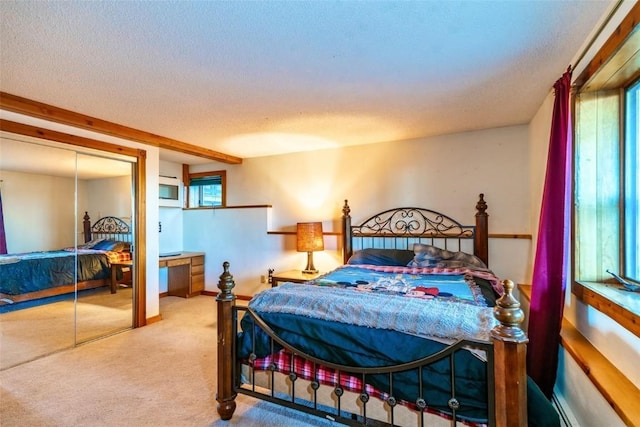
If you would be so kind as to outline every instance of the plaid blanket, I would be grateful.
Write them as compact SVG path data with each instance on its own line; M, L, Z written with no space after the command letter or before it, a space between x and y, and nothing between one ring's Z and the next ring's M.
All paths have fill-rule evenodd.
M296 355L292 358L292 354L284 349L268 356L250 361L243 362L257 371L268 371L275 367L275 371L287 375L294 373L299 377L308 381L316 381L322 385L334 387L339 386L348 391L358 393L364 393L385 402L391 395L368 384L363 383L362 378L330 368L316 364ZM434 408L427 406L423 412L434 414L446 419L452 420L451 415ZM415 403L400 399L396 402L415 411L419 410ZM479 427L486 427L485 423L475 423L465 420L457 421L467 425Z

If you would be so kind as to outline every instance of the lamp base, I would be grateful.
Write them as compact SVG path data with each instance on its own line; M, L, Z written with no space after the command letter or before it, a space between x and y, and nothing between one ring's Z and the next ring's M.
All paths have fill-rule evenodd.
M308 253L307 251L307 264L306 268L301 272L304 274L315 274L319 272L314 266L313 261L313 252L309 251Z

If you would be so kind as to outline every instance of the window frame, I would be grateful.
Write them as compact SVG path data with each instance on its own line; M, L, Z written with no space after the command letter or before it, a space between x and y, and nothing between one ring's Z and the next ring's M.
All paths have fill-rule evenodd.
M618 149L619 157L619 198L618 202L619 226L618 265L615 266L619 272L625 272L625 206L624 202L625 188L625 156L627 139L625 121L626 113L626 90L634 85L640 78L640 70L637 66L639 52L635 52L635 59L625 60L624 55L629 55L629 48L634 41L626 45L629 40L640 37L640 26L637 15L640 8L636 7L623 21L575 81L574 93L578 94L603 90L618 91L620 114L615 124L619 129ZM607 315L631 332L640 337L640 323L637 319L640 315L640 296L619 290L621 286L613 277L601 279L593 282L576 278L578 260L578 233L576 221L572 221L572 234L571 245L572 255L571 274L572 280L571 291L578 299ZM577 166L573 172L574 184L572 189L573 205L572 218L576 219L576 190ZM576 155L578 141L574 132L574 165L578 165ZM578 111L577 96L573 96L574 113ZM579 123L574 123L574 130Z
M191 173L187 171L184 173L185 187L185 203L186 209L195 209L218 208L227 206L227 200L226 196L227 190L227 185L226 170L219 170L217 171L213 171L197 172ZM196 178L210 177L211 176L220 176L222 189L221 190L221 204L219 205L190 207L190 202L191 204L190 195L191 179Z

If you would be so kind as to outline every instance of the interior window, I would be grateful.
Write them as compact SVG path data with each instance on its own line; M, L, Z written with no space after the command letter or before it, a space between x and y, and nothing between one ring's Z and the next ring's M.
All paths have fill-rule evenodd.
M226 171L211 171L213 172L189 173L188 196L188 207L192 208L203 207L226 206Z

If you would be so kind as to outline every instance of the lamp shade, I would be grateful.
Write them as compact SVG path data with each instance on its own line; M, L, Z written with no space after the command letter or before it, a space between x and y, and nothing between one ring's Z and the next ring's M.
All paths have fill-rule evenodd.
M297 223L297 251L302 252L307 252L320 251L324 250L324 245L322 223L320 222L308 222L304 223Z

